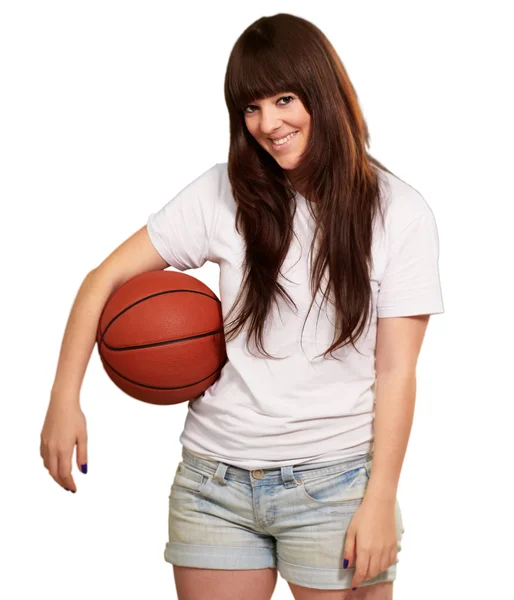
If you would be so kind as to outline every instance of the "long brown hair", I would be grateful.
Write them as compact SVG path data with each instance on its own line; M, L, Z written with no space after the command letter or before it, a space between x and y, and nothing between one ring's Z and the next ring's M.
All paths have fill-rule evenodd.
M327 299L327 289L335 296L336 321L335 328L340 334L322 356L350 343L354 346L371 314L371 295L370 274L373 221L378 210L384 224L384 214L381 206L378 168L390 172L366 152L369 134L354 88L338 55L324 34L310 22L296 16L282 13L269 17L262 17L247 28L236 41L229 58L224 85L225 99L229 113L230 139L228 174L237 208L236 230L243 233L246 244L243 283L237 298L225 320L243 303L242 309L235 320L224 326L226 342L238 334L249 320L248 338L255 336L257 346L267 357L274 358L262 347L267 315L278 294L296 306L278 279L280 268L287 255L293 233L294 204L295 192L285 170L257 142L247 129L243 109L253 101L287 91L296 93L311 117L310 134L306 149L295 172L295 183L300 182L316 225L311 250L311 309L325 272L328 267L328 281L323 297ZM316 242L319 247L312 267Z

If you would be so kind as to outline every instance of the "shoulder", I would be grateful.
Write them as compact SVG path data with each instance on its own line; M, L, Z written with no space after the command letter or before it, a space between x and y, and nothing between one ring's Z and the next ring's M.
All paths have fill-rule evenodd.
M228 162L224 162L220 163L216 163L215 167L217 175L220 188L220 195L226 195L228 189L230 191L230 183L228 175Z
M230 184L228 176L228 162L223 162L221 163L216 163L200 175L195 181L198 187L205 192L209 192L210 197L215 198L218 200L226 200L227 195L230 195Z
M379 173L381 194L384 208L385 224L388 237L394 238L416 221L423 218L433 221L434 217L433 211L424 196L414 187L393 174L380 170Z
M216 163L195 177L195 179L191 181L188 187L190 186L212 192L217 190L221 177L220 163Z

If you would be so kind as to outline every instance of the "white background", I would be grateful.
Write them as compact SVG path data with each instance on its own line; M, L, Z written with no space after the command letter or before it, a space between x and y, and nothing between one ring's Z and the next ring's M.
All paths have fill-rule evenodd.
M7 599L176 598L172 568L163 558L167 529L169 488L180 457L179 439L188 405L161 407L133 400L114 385L104 372L95 346L82 386L81 403L88 421L88 475L81 474L73 460L77 494L66 492L50 477L39 455L40 436L67 318L82 278L187 184L228 154L228 116L223 95L223 80L230 50L242 31L257 18L286 11L314 22L334 44L355 86L371 133L370 153L422 194L435 214L440 238L440 273L446 314L431 317L419 362L415 417L398 491L406 530L394 590L394 600L501 597L510 595L513 533L511 479L513 402L512 375L512 105L512 39L506 2L334 2L330 1L188 2L178 8L171 2L62 1L24 2L20 0L0 3L0 158L3 374L0 423L1 501L0 520L0 596ZM219 295L217 266L209 263L193 273ZM293 598L286 582L279 577L273 598Z

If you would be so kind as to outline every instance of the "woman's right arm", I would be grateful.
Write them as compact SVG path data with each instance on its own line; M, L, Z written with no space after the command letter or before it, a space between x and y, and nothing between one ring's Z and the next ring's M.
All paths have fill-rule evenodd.
M71 465L74 446L77 445L76 459L78 468L87 463L87 436L86 421L80 406L80 390L87 366L96 341L96 333L99 319L106 302L112 293L128 280L143 272L164 269L169 266L156 250L150 239L145 225L119 246L96 268L87 274L78 292L72 307L65 330L45 421L41 433L40 453L45 465L53 479L64 488L76 491L76 486L73 479Z

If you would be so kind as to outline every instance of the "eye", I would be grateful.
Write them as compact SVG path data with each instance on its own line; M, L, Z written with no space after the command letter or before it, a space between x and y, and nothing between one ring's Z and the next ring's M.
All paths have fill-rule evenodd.
M281 106L285 106L289 105L294 98L291 96L283 96L276 101L279 102L282 100L287 99L291 99L286 104L282 104ZM259 108L254 105L248 105L242 109L245 114L253 114L254 111L249 112L245 109L252 108Z
M283 99L291 99L291 102L294 98L291 96L284 96L280 98L279 101ZM287 102L287 104L290 104L290 102Z

